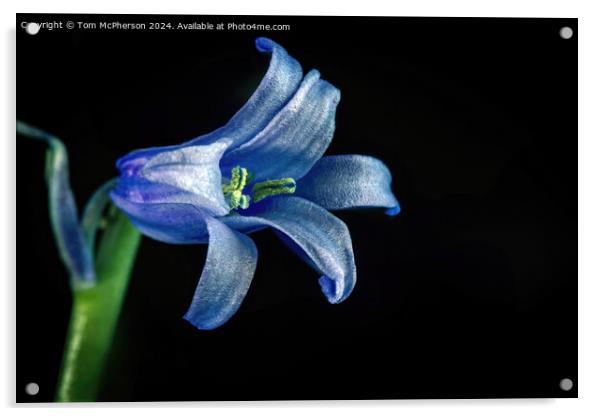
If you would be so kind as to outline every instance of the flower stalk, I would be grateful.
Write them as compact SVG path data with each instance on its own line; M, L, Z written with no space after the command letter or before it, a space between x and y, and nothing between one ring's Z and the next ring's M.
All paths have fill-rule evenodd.
M96 401L106 362L112 343L115 330L129 281L131 272L136 256L141 236L122 212L112 209L98 248L95 265L97 282L94 286L73 290L73 304L56 394L56 402L79 402Z
M81 221L70 184L67 148L60 139L42 130L17 120L17 134L48 143L45 172L48 189L50 222L60 256L69 272L73 303L56 394L56 401L63 402L96 401L103 373L132 269L136 257L141 235L126 216L111 203L108 192L115 186L115 181L111 180L100 186L87 203ZM97 251L95 245L98 229L104 229Z

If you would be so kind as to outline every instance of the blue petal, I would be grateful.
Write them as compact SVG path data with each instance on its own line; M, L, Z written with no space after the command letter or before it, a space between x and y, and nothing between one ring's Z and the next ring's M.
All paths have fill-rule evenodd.
M209 245L205 265L191 304L184 318L200 329L213 329L222 325L231 318L240 306L250 286L256 268L257 258L257 250L255 245L249 237L231 229L216 219L208 217L206 221L209 234Z
M173 244L194 244L207 242L207 231L204 219L211 214L193 204L185 203L153 203L136 202L129 198L123 196L117 188L111 192L111 197L116 205L127 214L134 225L145 235L156 240Z
M221 173L219 167L219 160L228 143L219 142L206 146L193 146L159 153L149 160L142 168L135 172L127 170L123 171L111 196L116 205L124 211L143 234L163 242L182 244L205 242L207 238L204 215L226 215L229 211L229 207L225 200L221 187Z
M298 88L302 78L302 70L300 64L285 51L281 46L269 39L260 37L256 39L256 47L260 52L271 53L271 61L268 69L257 89L240 110L231 118L227 124L210 133L198 137L181 145L186 146L202 144L210 144L226 136L233 141L230 145L234 148L250 139L263 129L291 98ZM117 166L121 171L127 168L136 169L143 165L152 157L164 150L174 150L180 146L150 148L134 151L123 157L117 162Z
M139 175L137 174L151 158L164 151L169 151L179 149L182 145L174 145L170 146L155 147L135 150L118 159L115 165L122 175L131 176Z
M340 96L339 90L326 81L321 80L318 70L312 70L307 74L298 90L288 103L270 122L267 126L252 139L235 149L227 151L222 160L222 169L227 170L236 165L243 166L252 171L257 180L290 177L295 179L303 177L323 154L329 145L335 130L335 115Z
M230 227L246 232L261 226L269 226L276 230L280 237L305 261L317 270L322 276L319 280L323 292L331 303L339 303L348 297L354 287L356 278L356 270L350 234L345 224L329 212L314 203L301 198L289 196L271 198L254 205L253 216L235 216L222 218L223 222Z
M192 198L198 206L216 215L226 215L229 211L229 207L225 200L222 190L222 179L219 164L220 159L229 144L224 142L219 142L206 146L192 146L159 153L148 161L141 170L140 175L154 183L166 185L184 191L181 199L170 194L169 201L164 200L156 202L189 202Z
M394 207L386 210L385 209L385 213L390 216L394 216L398 215L401 211L401 207L398 205Z
M74 284L81 284L88 285L94 283L95 277L92 255L85 241L84 235L79 223L76 203L70 186L67 150L61 140L43 131L21 122L17 122L17 133L45 141L49 147L46 160L46 178L49 195L49 206L51 225L61 258L69 271Z
M369 207L384 207L394 215L395 211L399 212L399 204L391 190L391 175L386 165L376 158L360 155L339 155L325 157L319 160L305 177L297 182L296 195L307 199L329 210Z

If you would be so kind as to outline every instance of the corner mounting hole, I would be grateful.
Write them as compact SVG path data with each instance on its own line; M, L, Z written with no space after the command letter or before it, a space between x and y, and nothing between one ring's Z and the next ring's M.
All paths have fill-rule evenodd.
M559 385L561 389L561 390L565 391L569 392L568 391L572 390L573 386L573 381L569 378L565 378L560 381Z
M573 31L571 27L565 26L560 29L559 33L562 39L568 39L572 38L573 34Z
M41 26L37 23L31 22L27 24L25 28L27 33L31 35L33 35L37 34L40 30Z
M32 383L28 383L25 387L25 392L29 395L33 396L37 395L40 389L38 384L33 382Z

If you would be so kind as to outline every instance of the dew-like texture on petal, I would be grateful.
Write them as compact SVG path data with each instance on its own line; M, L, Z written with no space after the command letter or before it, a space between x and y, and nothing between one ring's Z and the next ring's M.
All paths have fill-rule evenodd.
M111 192L111 197L116 205L127 214L134 225L145 235L156 240L173 244L191 244L207 242L207 232L205 218L211 214L196 205L185 203L157 203L153 204L136 202L122 196L117 188Z
M60 256L70 273L74 284L92 284L95 280L95 275L92 256L79 223L77 208L70 185L68 155L64 144L57 138L41 130L21 122L17 122L17 132L23 135L45 141L48 145L45 170L49 196L49 210L52 229L58 246Z
M271 53L270 65L267 71L255 92L237 113L222 127L177 146L157 147L138 150L132 152L118 160L117 165L118 169L122 171L128 170L135 172L154 156L163 151L174 150L182 146L201 145L211 144L225 137L232 139L231 148L235 148L239 145L251 139L266 126L273 117L278 113L297 91L302 78L302 69L298 61L288 55L287 51L272 40L260 37L256 39L256 47L260 52Z
M221 165L224 172L236 165L244 166L253 173L257 181L278 178L291 177L295 179L303 177L323 154L329 145L334 133L336 108L340 99L340 90L320 78L318 70L312 70L305 77L296 93L286 105L270 122L267 126L252 139L225 154Z
M269 67L261 82L253 94L238 112L230 119L226 125L206 135L201 136L184 145L203 144L217 140L223 137L227 137L232 140L231 148L235 148L249 140L262 130L292 97L298 89L303 75L301 65L287 53L285 49L272 40L260 37L256 39L256 47L260 52L271 53L271 59Z
M173 186L154 182L139 176L134 177L120 177L110 195L117 195L122 198L135 203L157 204L164 203L183 203L197 205L201 204L205 199L196 195Z
M256 269L257 259L257 250L253 241L247 236L231 229L216 219L207 217L206 221L209 234L209 244L206 261L191 304L184 318L199 329L209 330L220 326L230 319L239 308L249 288Z
M215 215L226 215L229 211L229 207L225 200L221 187L222 178L219 163L221 156L227 147L227 143L218 142L211 145L185 147L175 150L160 153L149 160L141 170L141 176L152 182L163 184L194 195L197 204ZM180 200L172 202L190 202Z
M356 279L356 270L351 239L347 226L340 220L320 206L301 198L290 196L270 198L257 204L251 212L251 216L235 216L222 218L223 222L232 228L243 231L263 225L268 226L276 230L278 235L304 260L322 275L319 282L326 297L332 303L338 303L346 299L353 289Z
M400 206L391 189L391 175L386 165L376 158L360 155L337 155L324 157L317 162L307 175L297 182L296 195L309 200L329 210L336 210L367 207L380 207L394 209Z
M114 203L127 214L134 225L144 234L149 237L163 242L175 244L190 244L207 242L207 232L204 218L208 215L224 215L228 213L229 209L225 202L221 188L221 175L215 161L214 165L210 167L212 178L206 189L200 189L198 193L176 187L177 183L171 184L156 182L146 178L141 173L133 176L121 175L110 195ZM164 163L167 159L158 159L158 164L152 164L150 177L163 182L167 182L181 180L174 173L183 165L178 162L172 166ZM195 167L191 166L190 172L182 172L182 176L190 175L195 172ZM166 174L166 178L154 177L161 171ZM212 202L211 197L219 203ZM205 169L201 165L199 169ZM212 146L202 146L207 148Z
M219 160L228 144L221 142L206 146L194 146L159 153L147 162L143 168L132 174L128 171L122 171L116 186L110 194L116 205L124 211L143 234L163 242L181 244L203 243L207 240L206 226L202 216L208 214L221 216L229 213L229 207L224 198L221 188L221 173L219 167Z

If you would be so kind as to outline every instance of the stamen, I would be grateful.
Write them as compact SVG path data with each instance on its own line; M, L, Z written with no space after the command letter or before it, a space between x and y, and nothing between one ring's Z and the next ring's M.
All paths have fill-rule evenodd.
M262 182L256 183L253 187L253 202L257 202L267 197L272 196L284 194L293 194L296 189L296 181L292 178L284 178L276 180L270 180Z
M230 203L229 205L231 210L238 208L240 204L241 194L239 191L234 191L230 193Z
M231 177L228 183L222 184L222 190L229 205L231 211L238 209L246 209L250 206L251 200L251 196L242 193L246 185L253 181L253 174L243 167L237 166L231 169ZM252 190L253 196L251 201L257 202L268 197L285 194L293 194L296 189L296 181L292 178L283 178L281 179L264 181L254 184Z
M248 182L248 177L249 175L247 169L237 166L231 169L231 178L229 183L222 185L222 191L227 199L229 197L229 206L231 210L240 208L244 209L248 208L250 197L242 193L244 188Z
M241 195L240 208L245 209L246 209L249 207L250 201L250 197L247 195Z

